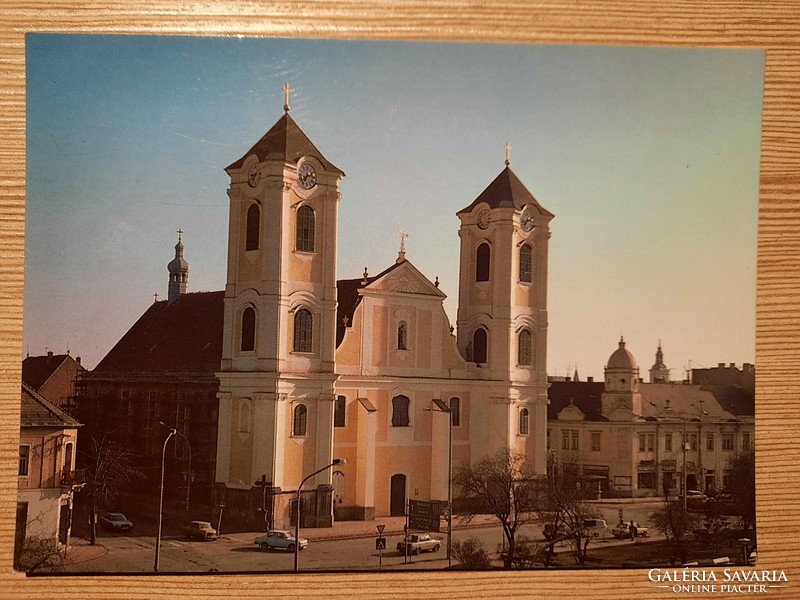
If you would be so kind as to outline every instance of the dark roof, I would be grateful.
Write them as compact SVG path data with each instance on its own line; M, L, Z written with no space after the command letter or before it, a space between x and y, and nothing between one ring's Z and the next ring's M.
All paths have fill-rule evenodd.
M79 427L80 423L60 409L46 401L45 399L29 386L23 383L21 390L21 412L20 423L21 427L42 427L69 428Z
M93 372L178 372L213 373L220 368L222 350L224 291L182 294L175 302L161 301L153 303L150 307L100 362Z
M345 175L342 171L324 157L300 128L287 112L283 115L263 137L246 153L240 159L228 166L226 170L241 168L246 158L252 154L256 155L260 161L269 160L282 160L286 162L295 163L303 156L313 156L319 160L326 169Z
M642 383L640 387L642 402L642 417L649 420L667 420L683 416L705 420L723 421L741 416L754 416L755 404L753 391L731 385L704 386L676 383ZM572 403L584 413L586 421L602 421L606 420L601 414L602 407L601 400L604 384L600 382L552 382L548 390L548 419L558 419L558 413Z
M554 216L542 207L531 193L508 166L507 166L472 203L458 213L470 212L477 205L484 202L493 208L509 207L519 209L528 204L535 206L539 211L541 215L552 217Z
M22 367L22 381L35 390L40 389L44 383L48 380L61 364L70 357L67 353L62 355L50 355L27 357L23 360Z
M549 383L548 396L547 416L548 420L554 420L558 418L558 413L572 403L586 415L586 420L596 421L607 420L601 416L601 397L604 386L604 382L586 382L561 381Z

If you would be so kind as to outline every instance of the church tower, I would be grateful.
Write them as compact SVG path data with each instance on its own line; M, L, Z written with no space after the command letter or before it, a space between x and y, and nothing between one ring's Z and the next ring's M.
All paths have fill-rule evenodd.
M184 247L181 238L183 232L180 228L178 231L178 241L175 247L175 257L167 266L169 273L168 298L168 303L172 304L183 294L187 293L189 265L183 256Z
M457 213L460 220L460 274L457 325L459 350L464 358L475 365L479 378L496 383L489 395L492 430L503 432L503 438L488 441L488 449L505 447L526 454L537 472L545 473L544 441L546 433L547 376L546 371L547 333L547 274L550 231L549 224L554 215L543 208L510 168L510 146L506 145L505 168L471 204Z
M657 348L655 362L649 372L650 376L649 383L665 383L669 382L669 370L664 363L661 342L660 340Z
M601 408L603 416L612 420L630 420L642 415L642 402L641 398L639 369L632 353L626 349L624 340L621 336L618 349L613 352L609 358L605 370L605 377L604 390L601 397Z
M334 356L336 329L336 266L339 183L344 173L324 157L290 116L288 83L285 87L284 114L250 150L225 170L231 178L228 193L230 201L227 284L225 290L224 327L219 396L220 400L216 482L225 486L226 501L247 506L247 496L268 498L264 486L274 492L297 489L304 476L331 463L333 442ZM289 503L279 504L287 495L270 494L264 509L272 526L289 526ZM302 503L306 525L326 525L325 500ZM304 489L330 494L330 471L326 471L306 483ZM323 507L318 516L313 506ZM263 488L253 488L257 480Z

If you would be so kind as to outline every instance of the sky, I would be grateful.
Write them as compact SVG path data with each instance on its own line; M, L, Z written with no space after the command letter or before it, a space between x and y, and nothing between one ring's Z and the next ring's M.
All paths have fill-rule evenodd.
M455 324L458 291L459 223L456 212L469 205L504 168L506 142L511 144L511 168L542 205L556 216L550 224L548 374L602 377L605 363L622 335L646 377L660 339L672 379L684 378L685 369L754 361L757 216L764 53L752 50L388 42L266 39L31 34L27 36L27 169L24 355L68 350L92 369L158 296L165 299L178 228L182 229L191 291L221 290L225 286L228 215L226 167L241 157L283 115L283 83L292 85L291 115L324 156L345 172L339 209L338 279L377 273L394 263L405 230L407 258L431 280L438 276L451 323Z

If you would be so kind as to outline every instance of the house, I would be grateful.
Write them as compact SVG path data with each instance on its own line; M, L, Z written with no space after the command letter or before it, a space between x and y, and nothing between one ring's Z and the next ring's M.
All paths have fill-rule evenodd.
M16 537L16 551L20 550L25 540L29 538L51 540L60 547L67 547L70 538L74 492L76 480L74 476L77 434L80 423L57 407L51 404L24 382L21 389L21 406Z
M52 404L67 411L71 410L74 397L75 382L84 370L79 356L74 358L68 353L55 356L52 351L47 351L47 355L39 356L28 356L23 360L22 369L22 381Z

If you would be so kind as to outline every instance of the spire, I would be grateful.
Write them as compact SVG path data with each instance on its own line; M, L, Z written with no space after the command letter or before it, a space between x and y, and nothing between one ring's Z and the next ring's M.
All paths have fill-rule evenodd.
M575 367L574 374L572 378L573 383L574 382L578 382L580 381L579 376L577 365L576 363Z
M167 266L169 272L168 303L172 304L183 294L187 293L189 267L188 263L183 256L184 247L182 243L182 236L183 232L180 228L178 231L178 241L175 247L175 257Z
M402 263L402 262L406 261L405 254L405 239L410 235L404 231L400 231L399 234L401 242L400 245L400 250L398 254L398 258L396 260L396 264Z

